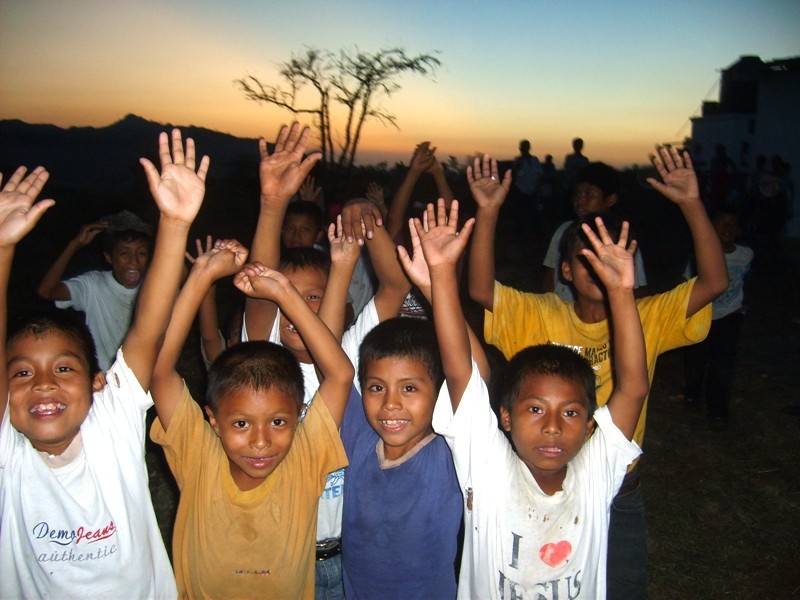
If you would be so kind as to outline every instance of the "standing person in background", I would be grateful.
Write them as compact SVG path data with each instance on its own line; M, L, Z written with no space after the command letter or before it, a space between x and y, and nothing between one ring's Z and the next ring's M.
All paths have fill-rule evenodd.
M577 174L584 168L589 165L590 161L582 152L584 142L582 138L578 137L572 140L573 153L566 155L564 160L562 186L565 193L565 201L562 207L562 218L568 219L571 213L569 205L573 196L575 187L577 183Z
M510 226L509 231L516 239L521 240L527 239L540 225L541 204L539 204L538 192L540 180L543 174L542 166L538 158L530 153L531 145L530 140L521 140L519 144L520 155L515 159L512 165L513 183L509 196L506 214Z

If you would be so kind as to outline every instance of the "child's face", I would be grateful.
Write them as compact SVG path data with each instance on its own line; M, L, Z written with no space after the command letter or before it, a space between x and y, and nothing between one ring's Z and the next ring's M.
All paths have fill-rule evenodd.
M732 246L740 233L738 218L733 214L720 214L713 220L713 225L723 246L728 247Z
M576 214L579 218L587 214L594 212L605 212L616 203L617 198L616 194L605 197L600 188L587 182L576 184L573 197L573 207Z
M299 417L300 407L295 398L288 393L273 387L266 390L256 390L250 387L245 387L230 392L220 399L216 411L205 407L211 426L218 435L229 462L230 473L238 488L243 491L255 488L275 470L288 454L292 444Z
M432 415L438 392L430 375L422 363L405 357L387 357L371 361L366 367L362 392L364 409L367 420L383 441L386 459L394 460L401 457L432 432Z
M312 218L307 215L297 214L286 215L282 226L281 235L283 243L286 248L307 247L313 247L319 239L321 232L316 225Z
M103 374L92 375L82 348L78 342L58 330L38 336L30 334L19 338L8 345L8 372L10 400L10 420L12 425L29 439L35 449L59 456L69 445L77 434L90 409L93 391L99 390L102 385L97 377Z
M300 294L315 313L318 312L328 279L328 274L320 269L309 267L284 270L283 273L296 288ZM280 336L281 344L295 354L301 362L310 362L304 342L292 323L281 313L280 330Z
M581 250L587 247L580 241L576 244L574 252L569 262L562 263L562 273L565 279L572 283L577 297L586 302L604 302L605 296L604 287L585 257L581 254Z
M510 434L518 455L544 489L543 483L557 484L559 490L566 472L566 465L575 457L594 428L594 420L589 418L588 400L584 389L576 383L554 375L531 374L525 378L509 412L506 408L500 407L501 427Z
M105 253L106 260L111 266L113 275L116 281L125 287L131 289L135 288L140 282L147 268L150 257L149 243L145 240L134 240L132 241L119 241L114 247L110 253Z

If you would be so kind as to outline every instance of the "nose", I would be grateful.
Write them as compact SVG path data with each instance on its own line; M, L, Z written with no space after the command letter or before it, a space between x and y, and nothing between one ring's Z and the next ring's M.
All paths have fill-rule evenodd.
M54 389L56 385L55 379L49 371L37 371L34 377L33 387L37 390L45 390Z
M401 409L401 403L398 394L394 391L389 390L384 397L383 406L384 410L393 411Z
M544 420L542 424L543 432L548 435L560 435L561 431L561 424L559 416L557 413L551 411L545 415Z
M250 444L251 448L259 450L265 449L271 447L271 436L268 427L257 427L253 429L253 434L250 440Z

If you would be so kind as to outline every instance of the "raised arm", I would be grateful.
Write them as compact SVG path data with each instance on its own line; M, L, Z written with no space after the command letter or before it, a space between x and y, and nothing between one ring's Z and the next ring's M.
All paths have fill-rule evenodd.
M347 301L348 291L356 263L360 255L361 248L354 239L348 240L343 231L342 222L342 215L338 215L336 223L329 224L328 237L330 247L331 267L327 282L318 313L319 317L328 327L337 339L341 341L346 323Z
M286 208L291 198L298 190L316 163L321 157L321 153L313 153L304 158L311 130L295 122L290 126L281 126L273 153L269 154L265 139L259 139L260 163L259 167L260 187L260 211L251 249L251 260L259 262L273 269L277 268L280 258L280 234ZM277 313L275 304L248 297L245 306L245 318L248 340L267 339Z
M649 386L645 346L641 322L634 295L635 272L633 257L636 246L635 240L628 244L628 223L624 221L618 242L614 242L599 216L596 220L599 238L586 223L582 227L593 248L581 250L606 289L610 303L613 359L615 384L608 406L614 423L629 440L633 436Z
M70 293L68 287L62 282L62 278L69 262L78 250L92 242L101 232L107 228L107 223L104 219L82 226L77 236L71 240L43 277L37 289L37 295L44 300L55 301L70 300Z
M246 294L275 302L294 325L300 334L320 375L321 382L319 392L337 426L341 424L354 376L354 369L338 341L327 327L305 301L285 276L258 263L252 263L241 270L234 279L234 285Z
M647 178L650 185L678 206L687 222L692 237L697 268L697 279L691 293L687 308L686 318L691 317L725 290L728 285L727 269L721 243L706 212L701 199L696 175L688 152L681 153L674 147L661 146L650 159L662 178L663 183L653 178Z
M54 205L54 200L43 200L34 204L49 176L48 172L42 167L37 167L25 178L26 167L18 167L0 191L0 364L3 370L0 380L0 422L7 407L8 388L6 341L7 337L8 286L15 248L17 243L30 232L47 209ZM0 183L2 183L2 174L0 174Z
M179 129L172 129L172 152L166 132L159 135L159 153L161 174L148 159L141 159L151 194L160 212L153 257L138 297L134 321L122 344L124 358L144 390L148 390L156 360L165 334L181 278L184 255L190 227L200 208L205 192L205 180L210 162L206 155L196 164L194 140L187 138L185 150Z
M392 240L396 239L405 223L405 216L408 210L414 188L420 176L430 168L435 160L435 148L431 149L430 142L425 141L417 145L412 156L410 165L405 177L398 188L389 207L386 219L386 228L389 236Z
M472 166L467 166L467 177L471 192L477 205L475 232L469 255L469 274L468 283L470 297L487 310L493 310L495 267L495 255L494 251L495 235L500 209L511 187L511 170L506 171L502 181L499 179L497 161L484 154L482 161L476 156Z
M198 309L217 279L236 273L246 263L248 250L235 240L217 240L210 249L194 258L193 266L185 283L180 292L173 308L163 345L160 350L153 374L151 388L157 414L164 429L167 430L176 406L181 396L183 380L176 370L176 366Z
M414 257L410 258L406 250L400 246L398 250L406 270L425 294L427 286L424 267L420 263L420 248L430 277L430 300L432 305L435 329L447 385L454 411L458 406L471 376L472 368L471 360L472 347L460 300L456 264L465 249L474 224L474 219L468 219L461 231L457 231L458 215L458 201L453 201L448 215L444 200L440 198L435 209L432 203L428 205L422 220L411 219Z
M449 210L450 204L454 199L454 195L447 180L445 172L440 161L434 156L431 166L426 171L433 177L437 190L438 196L445 200L445 207ZM431 149L431 153L435 153L436 148Z

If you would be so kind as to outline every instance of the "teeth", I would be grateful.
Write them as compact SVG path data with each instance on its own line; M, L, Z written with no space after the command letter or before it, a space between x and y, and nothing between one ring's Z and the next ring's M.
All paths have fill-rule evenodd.
M408 420L382 420L381 422L388 426L396 426L402 424L404 424L408 422Z
M292 323L287 323L286 328L288 331L292 332L296 332L296 330Z
M52 402L46 403L38 404L30 408L29 411L30 414L51 413L58 411L58 412L63 411L66 407L65 405L59 402Z

